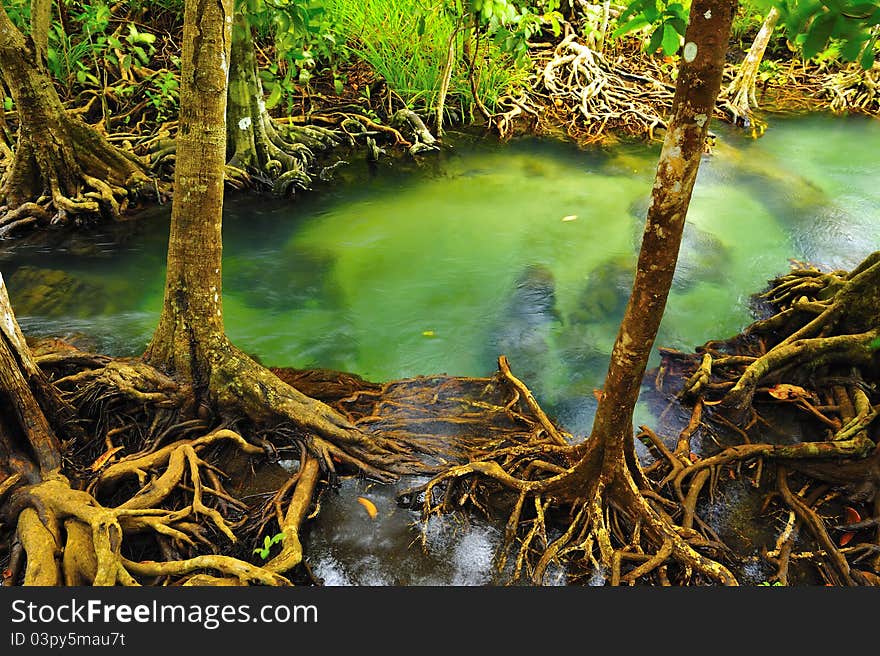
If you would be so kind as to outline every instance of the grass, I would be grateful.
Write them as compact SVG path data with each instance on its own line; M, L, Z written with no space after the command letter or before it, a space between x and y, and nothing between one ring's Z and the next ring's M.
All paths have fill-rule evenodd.
M449 40L457 26L456 17L435 8L420 5L417 1L402 2L398 0L327 0L327 9L337 22L353 53L368 63L409 106L415 109L431 109L436 106ZM477 94L490 111L494 109L498 99L526 82L528 70L516 66L510 57L483 38L477 60L479 66ZM463 31L457 35L458 61L453 71L445 104L458 115L449 117L457 121L474 119L475 105L466 65L461 54Z

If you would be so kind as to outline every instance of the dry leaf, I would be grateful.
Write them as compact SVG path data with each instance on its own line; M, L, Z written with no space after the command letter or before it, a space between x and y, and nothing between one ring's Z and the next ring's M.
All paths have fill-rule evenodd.
M601 401L604 395L604 394L603 390L598 389L594 387L593 394L597 401Z
M107 451L97 458L90 466L90 471L97 471L101 469L109 460L114 454L122 450L123 446L117 446Z
M846 520L846 524L853 524L862 521L860 514L854 508L850 507L845 507Z
M376 506L369 500L364 497L358 497L357 500L365 509L369 515L371 519L375 519L378 512Z
M849 543L853 538L856 534L853 532L848 532L843 534L842 534L839 540L839 546L842 547Z
M776 399L785 400L804 398L810 398L811 394L802 387L790 384L783 384L785 383L775 385L768 390L768 393Z

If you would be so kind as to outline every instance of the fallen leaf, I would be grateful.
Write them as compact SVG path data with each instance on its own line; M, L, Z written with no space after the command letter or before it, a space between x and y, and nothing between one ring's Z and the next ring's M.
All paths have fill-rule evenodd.
M604 394L603 390L598 389L594 387L593 394L597 401L601 401L604 395Z
M855 535L855 532L849 532L842 534L839 540L839 546L843 547L850 542Z
M432 330L427 330L422 332L422 336L427 337L435 337L435 332Z
M854 508L850 507L845 507L846 521L847 524L853 524L862 521L860 514Z
M375 519L378 512L376 506L369 500L364 497L358 497L357 500L365 509L369 515L371 519Z
M97 471L101 469L109 460L114 454L122 450L123 446L119 446L108 450L96 459L90 466L90 471Z
M700 455L699 457L696 453L690 452L688 457L691 462L694 463L698 462L700 459Z
M810 398L811 396L809 392L803 388L795 385L781 383L769 388L768 393L776 399L785 400L803 398Z
M562 218L562 222L567 222L576 220L578 218L577 215L567 215Z

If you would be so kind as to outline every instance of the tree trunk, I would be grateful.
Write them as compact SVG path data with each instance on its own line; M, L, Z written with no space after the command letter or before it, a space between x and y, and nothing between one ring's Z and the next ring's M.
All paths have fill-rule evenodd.
M632 291L616 340L591 436L604 447L604 473L622 471L624 461L634 465L636 461L632 437L632 417L646 367L665 308L675 270L687 212L702 155L712 113L720 85L732 17L736 10L736 0L700 0L692 5L673 105L673 113L660 156Z
M246 173L272 186L275 192L283 195L296 188L307 188L311 182L309 168L313 161L315 152L327 149L337 144L338 140L332 131L314 126L283 126L269 116L265 105L262 84L258 75L251 27L243 10L235 14L232 36L227 115L227 161L229 166L242 169Z
M150 189L144 167L134 156L115 147L91 127L66 112L45 69L33 64L38 59L33 44L28 42L11 22L5 10L0 7L0 70L14 101L19 120L19 133L15 157L0 192L5 204L5 212L0 215L0 230L4 234L14 227L24 227L50 216L41 197L47 196L55 210L54 221L64 221L70 215L99 215L117 220L127 207L129 194Z
M59 471L61 464L60 445L53 428L43 411L39 399L55 408L60 408L61 403L57 393L34 362L14 316L2 275L0 275L0 466L6 470L0 473L0 485L10 475L17 473L30 482L35 484L42 476Z
M159 323L144 357L148 362L195 386L197 393L204 392L209 382L211 353L226 346L222 313L221 234L226 140L225 119L227 92L226 79L230 50L232 3L227 0L217 4L201 0L186 4L181 64L180 127L178 137L164 303Z
M510 547L521 524L531 526L519 541L516 571L534 555L536 537L546 531L544 518L552 506L566 506L567 525L561 535L543 549L531 572L534 582L541 583L550 564L573 552L581 553L576 562L600 565L614 584L633 582L658 570L663 581L666 562L671 559L683 565L686 572L693 572L726 585L737 585L729 569L697 551L690 541L698 536L687 519L678 527L667 513L645 495L659 496L641 469L634 447L632 419L647 365L673 279L687 212L721 80L731 23L736 9L736 0L695 0L691 7L671 118L660 157L631 295L614 346L590 437L575 447L539 435L530 445L506 445L475 450L468 464L452 467L420 489L425 492L423 516L451 508L448 500L472 496L475 484L467 478L476 475L487 478L490 495L493 487L519 492L508 522L505 544ZM519 521L528 495L534 496L535 516L529 521ZM441 484L455 485L462 480L460 491L447 489L439 503L434 500L433 490ZM636 551L647 558L623 571L623 562ZM646 555L642 542L646 535L657 551ZM678 456L667 451L674 465ZM685 516L693 513L682 503Z
M769 11L746 56L740 66L736 77L724 91L721 96L724 100L722 107L728 111L735 122L740 122L747 127L751 124L752 111L758 107L755 95L755 87L760 64L780 16L779 10L774 5Z

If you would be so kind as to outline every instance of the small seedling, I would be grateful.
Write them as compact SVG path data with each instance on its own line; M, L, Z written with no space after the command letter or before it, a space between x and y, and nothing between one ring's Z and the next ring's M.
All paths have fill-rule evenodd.
M264 537L263 546L253 550L253 552L259 555L265 561L268 557L272 546L284 540L285 534L282 532L271 537L267 536Z

